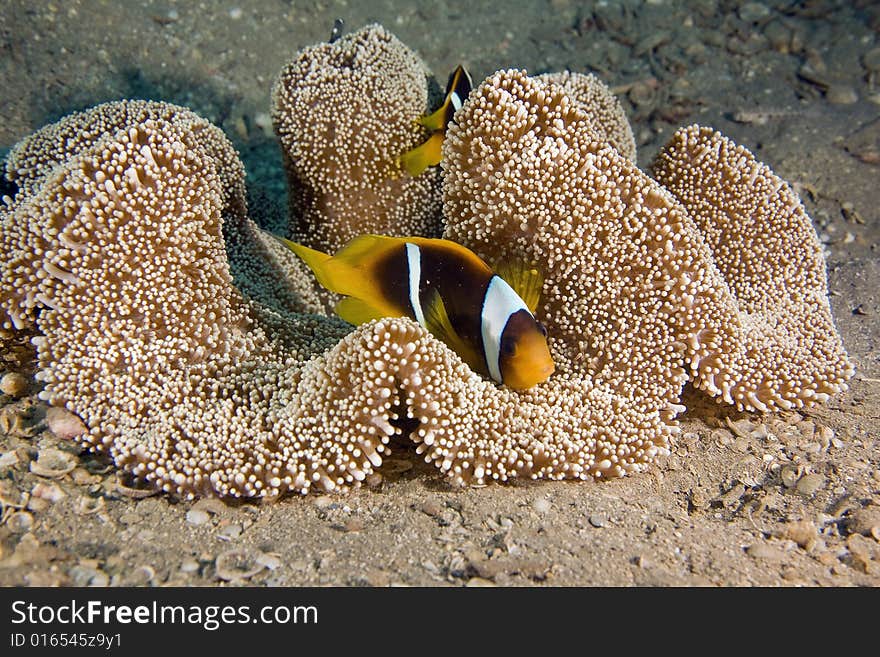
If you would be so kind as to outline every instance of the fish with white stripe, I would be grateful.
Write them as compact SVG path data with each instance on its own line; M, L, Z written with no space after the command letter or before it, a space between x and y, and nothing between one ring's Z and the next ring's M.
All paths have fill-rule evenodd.
M497 274L471 250L448 240L422 238L364 235L353 239L332 256L288 240L283 240L312 270L321 286L345 296L336 306L336 312L342 319L356 325L382 317L409 316L457 352L470 367L514 389L527 389L547 379L555 369L548 347L546 330L534 315L542 285L540 273L536 269L520 264L502 264Z
M432 132L427 141L396 158L398 164L412 176L416 176L424 172L428 167L438 165L441 160L441 151L446 128L452 122L455 112L461 108L473 86L471 77L463 66L459 65L449 77L443 102L439 108L431 114L419 118L415 121Z

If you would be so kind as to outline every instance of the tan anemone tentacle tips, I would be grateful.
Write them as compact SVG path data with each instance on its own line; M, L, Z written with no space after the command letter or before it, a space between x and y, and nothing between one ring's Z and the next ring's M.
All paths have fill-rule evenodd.
M280 309L318 312L326 310L325 297L302 262L270 237L264 235L247 215L244 168L234 148L220 129L188 109L160 101L123 100L106 103L67 116L55 123L46 126L18 143L9 154L6 164L6 178L20 188L12 205L21 205L24 199L40 190L46 180L71 159L117 133L149 121L168 122L192 135L198 146L215 164L221 192L221 213L226 244L236 282L262 301ZM42 230L28 230L26 223L14 218L7 208L0 208L0 247L5 255L0 263L0 279L4 283L0 295L0 311L5 311L1 324L7 328L23 328L33 323L38 292L30 286L42 276L40 254L47 248ZM129 181L137 169L128 166L124 171ZM75 199L67 199L70 208L75 207ZM110 156L102 152L95 157Z
M187 123L150 118L79 149L79 154L57 167L31 194L19 194L8 209L37 274L19 282L23 296L42 308L36 321L42 335L36 339L44 399L78 414L90 430L78 439L98 450L110 452L116 463L164 490L181 494L272 495L305 488L295 481L301 469L311 474L320 470L326 444L302 453L274 438L285 422L269 420L281 391L295 385L301 363L334 345L349 329L340 322L309 315L280 315L242 297L232 285L221 230L226 186L203 133L193 132ZM2 252L4 264L19 253Z
M655 176L685 205L712 252L715 264L726 280L741 317L742 327L734 339L738 349L719 355L723 367L699 368L696 383L702 387L718 388L724 400L742 409L787 409L825 401L831 395L846 389L846 382L854 372L834 325L828 298L825 263L820 244L805 209L793 189L745 149L711 129L694 125L679 130L654 161Z
M312 247L333 253L353 237L367 233L434 237L440 234L440 168L432 168L417 177L411 177L396 164L396 158L424 141L428 133L414 122L425 113L428 98L426 68L417 55L381 26L371 25L333 42L306 47L282 70L273 89L273 122L282 146L288 178L292 237Z
M596 75L566 71L554 73L548 73L536 76L539 81L560 85L573 103L586 113L590 120L590 126L599 138L606 141L632 162L636 162L636 145L632 129L620 102L610 89Z
M683 209L669 194L591 130L589 117L558 87L528 77L523 70L498 72L473 91L448 132L444 148L444 208L448 223L445 237L464 243L490 262L512 256L524 258L539 267L545 275L544 295L537 315L547 323L558 374L522 397L511 397L511 414L534 428L533 454L552 449L553 466L544 476L572 476L584 462L590 474L612 476L643 467L666 448L686 374L683 366L689 342L703 340L708 351L718 348L703 321L709 315L717 325L737 318L716 288L718 273L711 266L709 253Z

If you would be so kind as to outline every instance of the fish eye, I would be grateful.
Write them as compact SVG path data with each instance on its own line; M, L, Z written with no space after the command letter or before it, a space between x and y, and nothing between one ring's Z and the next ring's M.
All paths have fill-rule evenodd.
M511 340L502 340L501 349L501 353L505 356L509 357L514 355L516 351L516 347L515 343Z
M537 325L539 332L543 335L541 336L547 337L548 333L545 325L541 322L536 320Z

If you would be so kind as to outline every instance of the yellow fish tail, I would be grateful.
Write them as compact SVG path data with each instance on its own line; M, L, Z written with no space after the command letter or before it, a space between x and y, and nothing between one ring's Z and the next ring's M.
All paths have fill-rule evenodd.
M439 131L445 129L446 125L446 115L448 110L449 100L447 99L436 111L429 115L420 117L417 121L419 124L432 131Z
M441 149L444 136L443 132L436 132L425 142L419 146L405 153L398 158L398 164L408 172L413 177L417 176L424 172L428 167L438 165L441 160Z
M331 291L336 291L327 276L324 270L324 265L333 257L328 254L316 250L284 238L280 238L283 243L305 262L315 275L320 285Z
M351 240L332 256L283 238L283 242L302 259L313 272L321 285L330 291L348 297L339 302L336 309L338 315L344 320L356 325L381 317L397 317L406 315L405 310L397 307L381 294L379 263L388 250L400 245L403 239L372 235L362 235Z

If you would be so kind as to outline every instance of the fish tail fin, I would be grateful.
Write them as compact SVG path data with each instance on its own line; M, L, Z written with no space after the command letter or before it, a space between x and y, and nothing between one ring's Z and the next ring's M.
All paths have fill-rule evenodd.
M432 131L437 131L445 129L447 110L449 103L448 97L439 108L430 115L423 116L417 119L417 123Z
M311 269L319 283L328 290L336 292L332 283L325 273L325 265L331 260L333 256L305 246L296 242L283 238L278 238L292 251Z
M441 150L444 134L441 132L436 132L426 141L422 144L396 158L399 166L406 170L409 175L414 177L419 175L425 171L429 166L435 166L440 163L441 157Z
M382 262L387 259L391 250L402 247L405 239L385 236L365 234L352 239L331 257L322 260L317 264L320 271L319 282L328 289L350 298L341 300L336 310L338 315L345 320L357 325L380 317L399 317L407 314L406 309L400 308L383 294L383 270ZM313 258L320 258L314 253L306 253Z

